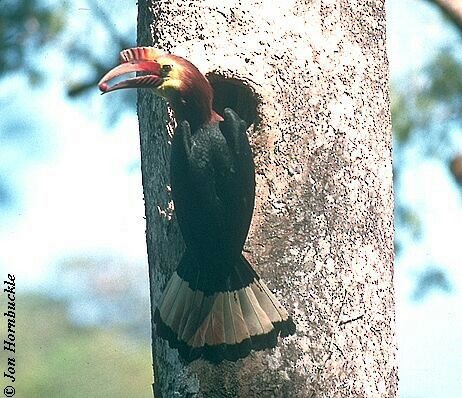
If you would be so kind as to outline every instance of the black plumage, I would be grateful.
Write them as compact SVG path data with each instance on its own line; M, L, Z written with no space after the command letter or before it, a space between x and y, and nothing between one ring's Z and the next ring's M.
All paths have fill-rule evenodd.
M187 121L183 121L173 137L171 160L171 179L172 193L176 214L187 249L185 260L192 264L188 268L194 268L194 263L199 263L204 276L200 282L189 280L204 292L211 292L215 289L237 290L240 286L234 274L235 263L242 262L241 254L251 222L255 195L255 179L253 157L247 137L245 124L232 110L228 109L224 113L225 121L200 127L192 134ZM185 277L194 272L190 269L182 270L180 266L179 270ZM250 275L242 266L242 275L247 282Z
M195 347L182 339L174 329L180 327L181 321L168 326L157 309L155 318L159 335L169 340L170 344L178 349L185 360L193 360L201 356L213 362L219 362L224 359L233 360L246 356L253 349L273 348L277 343L277 336L280 331L285 335L293 333L295 325L273 295L269 301L274 303L276 319L258 319L263 316L252 307L259 305L253 299L245 308L243 293L248 294L245 288L251 286L265 294L257 274L241 253L250 227L255 197L255 173L252 153L246 133L246 125L231 108L224 111L224 121L201 126L193 133L187 121L181 122L175 133L172 144L171 167L171 183L176 215L186 246L186 250L176 272L176 276L187 283L187 290L202 292L201 302L197 307L202 314L197 317L197 324L192 329L200 329L218 295L222 294L232 301L228 310L225 304L221 310L226 314L237 311L237 317L243 320L233 321L234 341L227 343L226 335L217 337L218 344L205 344ZM265 324L260 333L252 335L246 323L246 316L254 317L256 323ZM175 306L181 307L184 303L179 299L171 304L172 312ZM207 297L212 298L208 307L203 309ZM177 287L176 296L180 295L181 287ZM188 334L186 338L193 340Z

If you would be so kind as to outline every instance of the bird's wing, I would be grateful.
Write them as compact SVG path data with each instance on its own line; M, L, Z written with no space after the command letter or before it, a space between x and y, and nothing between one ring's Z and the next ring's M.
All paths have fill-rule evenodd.
M246 123L230 108L224 109L224 121L219 124L220 130L222 134L225 138L235 167L235 171L237 178L237 184L239 184L242 198L240 202L241 206L241 212L248 221L247 230L249 226L253 211L255 196L255 169L251 147L246 132Z
M184 122L178 126L175 139L180 143L182 153L177 155L177 159L185 159L184 175L182 182L176 186L189 186L188 191L180 194L177 188L177 196L175 205L181 213L180 218L185 221L182 230L195 228L190 233L196 235L200 234L208 240L216 242L220 241L223 245L242 246L246 238L252 215L254 202L255 183L253 159L245 129L245 124L232 110L225 112L224 123L206 125L191 134L188 123ZM179 165L180 161L176 160L175 164L176 172L180 169Z

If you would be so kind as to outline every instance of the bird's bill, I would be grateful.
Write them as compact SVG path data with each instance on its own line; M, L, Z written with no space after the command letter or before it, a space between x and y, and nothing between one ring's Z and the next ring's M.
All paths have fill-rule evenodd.
M158 87L163 83L163 79L160 74L161 67L159 63L155 61L145 60L134 60L130 62L125 62L117 66L111 70L102 78L98 84L99 89L104 93L106 93L121 89L130 88L154 88ZM134 72L143 72L144 75L131 78L122 81L112 86L108 85L110 81L125 74Z

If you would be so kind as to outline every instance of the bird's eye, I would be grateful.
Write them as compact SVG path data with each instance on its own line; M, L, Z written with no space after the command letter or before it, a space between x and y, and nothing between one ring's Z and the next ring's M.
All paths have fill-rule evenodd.
M172 67L171 65L165 64L167 65L162 65L161 70L162 74L165 75L167 74L171 71Z

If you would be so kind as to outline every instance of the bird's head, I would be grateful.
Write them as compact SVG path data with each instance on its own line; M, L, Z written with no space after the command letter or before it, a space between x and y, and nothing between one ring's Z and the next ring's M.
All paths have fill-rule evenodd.
M137 47L124 50L120 53L121 64L109 71L100 81L98 85L101 91L105 93L127 88L151 88L155 94L167 100L173 108L177 120L186 120L190 123L192 128L206 124L223 120L219 115L212 110L213 90L210 84L203 74L191 63L185 59L175 55L166 53L152 47ZM113 79L131 72L140 72L141 75L124 80L110 87L109 82Z

